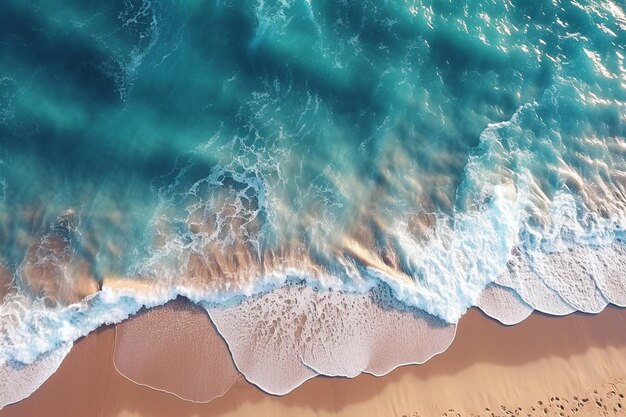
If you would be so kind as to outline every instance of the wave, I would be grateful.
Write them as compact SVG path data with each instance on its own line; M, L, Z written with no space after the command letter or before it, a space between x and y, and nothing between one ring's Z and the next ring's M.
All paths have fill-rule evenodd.
M516 324L535 310L554 315L600 312L608 303L626 307L626 289L622 275L626 261L626 181L624 12L610 0L530 8L524 5L431 6L426 2L258 2L257 7L219 2L203 5L177 5L145 0L129 0L98 10L70 4L40 12L14 3L0 19L0 33L11 41L0 49L0 371L21 382L26 374L34 381L4 402L26 395L54 370L73 342L102 325L122 322L146 308L162 306L182 295L206 311L229 349L238 371L267 392L282 395L316 374L353 377L365 371L379 376L402 364L421 363L446 349L453 339L456 323L472 305L506 325ZM163 389L202 401L228 388L231 379L201 394L167 386ZM123 353L115 359L132 380L142 378ZM223 36L206 37L207 26Z
M611 210L598 213L593 205L597 184L584 184L576 195L565 185L548 197L536 183L541 175L533 170L567 169L538 163L529 157L534 140L523 141L519 136L529 134L523 123L533 123L543 104L522 105L510 121L489 126L481 136L481 144L467 164L457 205L466 209L454 213L452 218L435 217L427 239L417 239L402 222L396 223L394 242L396 262L385 262L368 245L346 237L335 252L338 267L331 267L327 257L302 257L307 252L298 249L276 256L260 255L272 215L266 185L257 175L219 168L187 189L183 179L191 167L180 170L174 181L158 191L162 202L151 221L161 241L143 262L130 268L137 275L161 272L160 278L105 278L98 291L70 305L51 304L44 298L33 298L18 287L4 296L0 312L3 339L0 360L9 371L14 364L39 364L36 373L52 373L71 343L104 324L119 323L145 307L159 306L181 295L203 306L228 344L237 368L250 381L273 394L284 394L318 374L353 377L365 371L379 376L402 364L420 363L445 350L454 337L454 325L469 306L478 305L488 314L506 324L515 324L534 310L559 315L579 311L598 313L609 303L623 306L625 293L620 273L624 262L623 230L624 218L619 198L613 201ZM75 232L70 211L59 218L49 233L38 241L34 257L19 268L50 263L66 273L65 265L75 264L75 251L66 252L69 241L57 238ZM548 90L543 99L552 105L560 95ZM216 210L216 199L232 209L233 213ZM50 363L37 358L50 352L55 352ZM391 351L386 341L395 339L397 351ZM243 246L236 232L243 230L246 237ZM554 159L561 162L567 154Z
M64 344L41 356L33 362L27 365L13 362L4 362L0 368L0 376L2 376L0 383L0 409L7 405L20 401L26 398L41 386L58 368L71 349L72 342Z

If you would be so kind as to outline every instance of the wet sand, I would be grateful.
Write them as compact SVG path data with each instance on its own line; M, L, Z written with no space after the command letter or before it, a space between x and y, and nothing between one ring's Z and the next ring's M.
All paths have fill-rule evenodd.
M164 391L174 393L182 399L193 400L197 402L207 402L226 393L241 375L232 361L228 347L209 319L205 310L183 298L179 298L160 307L142 311L131 319L118 324L115 329L114 367L124 376L136 383Z
M142 417L267 416L458 416L575 416L624 415L626 387L626 310L610 307L598 315L573 314L565 317L552 317L534 313L525 322L512 327L501 326L474 308L461 320L456 339L448 350L423 365L402 367L381 378L365 375L350 379L316 377L284 397L269 396L246 382L238 382L224 396L204 405L186 402L170 394L137 385L120 375L113 366L114 328L106 327L79 341L56 373L28 399L0 410L0 417L65 416Z

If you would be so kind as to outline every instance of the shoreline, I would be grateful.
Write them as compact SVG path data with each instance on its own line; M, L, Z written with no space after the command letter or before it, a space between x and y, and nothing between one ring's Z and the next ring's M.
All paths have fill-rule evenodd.
M381 378L364 373L353 379L330 377L315 377L283 397L268 395L241 378L222 396L208 403L195 403L182 400L172 394L135 384L115 370L113 360L115 327L107 326L78 341L56 373L27 399L0 410L0 417L46 415L122 417L221 416L254 415L350 416L367 415L425 417L431 416L582 415L616 415L626 403L623 399L626 388L626 360L626 335L622 330L626 321L626 310L611 306L595 316L578 312L561 318L535 312L523 322L514 326L503 326L473 307L460 321L456 337L449 349L422 365L402 366Z

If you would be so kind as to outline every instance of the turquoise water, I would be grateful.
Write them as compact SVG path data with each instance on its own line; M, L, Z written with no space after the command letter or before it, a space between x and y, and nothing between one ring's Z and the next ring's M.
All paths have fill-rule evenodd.
M617 274L626 261L622 244L626 219L626 8L618 1L331 1L126 1L95 2L54 0L5 3L0 18L0 261L7 286L2 312L0 359L26 362L105 323L121 320L144 305L160 304L180 293L196 301L224 303L297 281L317 288L362 293L383 285L400 304L420 309L447 322L456 322L491 281L513 288L522 303L546 312L599 311L608 303L626 304L626 290ZM147 282L144 288L111 297L110 287ZM30 337L39 341L33 349L23 348ZM158 288L159 294L145 294L146 288Z

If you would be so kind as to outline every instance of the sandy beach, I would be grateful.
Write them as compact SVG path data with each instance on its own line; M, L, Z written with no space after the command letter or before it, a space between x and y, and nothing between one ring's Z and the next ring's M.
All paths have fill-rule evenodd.
M203 1L119 0L0 1L0 417L626 417L626 0L560 1L305 0Z
M141 417L260 416L421 416L590 416L623 415L626 371L626 335L623 331L626 320L626 310L610 307L598 315L574 314L563 318L534 313L520 325L506 327L487 317L477 309L472 309L461 320L456 338L449 350L423 365L402 367L383 377L364 375L351 379L317 377L284 397L269 396L244 380L240 380L223 396L205 405L184 401L173 395L135 384L119 374L113 366L115 328L106 327L79 341L55 374L29 398L0 411L0 417L65 416ZM177 376L184 381L185 373Z

